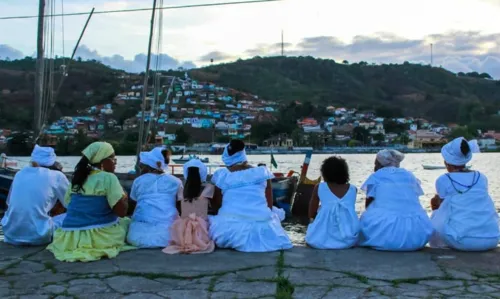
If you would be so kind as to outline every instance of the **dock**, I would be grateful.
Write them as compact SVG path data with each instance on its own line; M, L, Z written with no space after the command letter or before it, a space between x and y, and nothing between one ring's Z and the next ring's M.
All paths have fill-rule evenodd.
M418 252L381 252L363 248L335 251L322 251L299 246L287 251L268 253L242 253L229 250L219 250L207 255L167 255L158 250L138 250L121 253L117 258L88 263L65 263L55 260L52 254L41 247L14 247L0 242L0 298L46 299L50 298L65 299L74 298L105 299L124 298L128 299L193 298L215 299L220 298L295 298L299 299L334 298L500 298L500 250L481 253L466 253L449 250L426 249Z

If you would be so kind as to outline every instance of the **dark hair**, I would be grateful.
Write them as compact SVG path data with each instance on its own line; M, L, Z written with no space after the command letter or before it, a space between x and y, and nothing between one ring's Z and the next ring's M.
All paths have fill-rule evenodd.
M231 156L245 149L245 143L241 140L235 139L230 141L228 148L228 152L229 156Z
M325 181L331 183L342 184L346 184L350 181L349 170L348 165L345 160L339 157L333 156L324 160L321 167L321 173Z
M185 201L193 202L193 198L194 199L198 198L201 192L202 185L200 173L198 167L189 167L188 170L187 178L185 184L183 193Z
M71 183L72 185L72 191L77 192L82 191L80 190L84 191L83 186L86 181L92 170L92 165L91 167L90 162L86 156L83 156L76 166L75 167Z
M467 140L464 137L461 142L460 149L463 155L466 156L470 153L471 150Z
M260 163L259 162L258 167L265 166L267 165L264 163Z

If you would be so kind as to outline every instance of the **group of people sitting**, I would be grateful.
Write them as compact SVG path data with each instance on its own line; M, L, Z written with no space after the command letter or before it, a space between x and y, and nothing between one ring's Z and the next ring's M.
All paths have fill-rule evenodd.
M500 234L497 211L488 191L488 181L484 174L477 171L470 171L466 166L472 159L474 145L463 138L457 138L443 147L441 151L447 171L436 180L436 195L431 199L432 214L430 219L418 199L424 194L420 182L411 172L400 167L405 155L395 150L382 150L377 154L374 165L374 171L360 188L366 193L365 211L359 219L355 211L357 188L349 184L349 172L347 163L339 157L332 157L324 160L321 170L324 182L317 185L313 193L309 209L310 224L306 234L306 241L309 246L321 249L344 249L358 245L386 251L413 251L421 249L429 243L430 247L441 248L449 248L465 251L484 251L496 248L500 240Z
M7 202L8 209L2 223L6 242L15 245L46 245L58 260L71 262L99 260L103 257L114 258L122 251L140 248L161 248L164 253L210 253L216 247L233 249L245 252L266 252L293 248L292 243L281 225L282 211L273 207L271 179L275 176L264 166L253 167L248 163L243 141L233 140L224 149L222 159L226 167L218 169L211 178L211 183L207 182L207 167L198 159L191 160L184 165L184 183L178 178L163 171L169 163L169 154L163 147L140 153L141 175L134 180L129 197L115 174L116 160L113 147L105 142L95 142L83 150L81 159L76 166L70 183L63 173L52 148L36 146L33 152L31 165L20 170L14 178ZM465 166L473 156L466 139L459 138L443 147L442 152L448 172L436 182L437 195L431 200L434 212L430 220L418 200L423 193L418 179L410 172L399 166L405 155L393 150L383 150L377 154L374 172L360 188L366 193L366 210L359 220L355 210L357 188L349 184L348 164L339 157L330 157L324 161L321 170L324 181L316 186L310 204L309 212L311 221L306 234L306 242L311 247L322 249L341 249L356 246L365 246L380 250L403 251L419 250L430 241L432 246L449 247L461 250L487 250L496 247L500 236L495 208L488 193L486 176L476 171L469 171ZM130 199L135 205L132 216L128 218Z

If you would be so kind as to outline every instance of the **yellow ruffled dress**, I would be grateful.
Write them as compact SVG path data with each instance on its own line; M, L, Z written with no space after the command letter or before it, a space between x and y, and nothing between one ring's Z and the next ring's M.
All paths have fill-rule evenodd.
M60 228L54 232L53 241L46 249L51 251L57 260L68 262L73 262L77 261L86 262L99 260L103 257L114 258L122 251L131 250L136 248L125 243L127 233L131 220L128 218L121 218L118 223L105 227L83 230L65 231ZM89 175L80 194L92 196L106 196L111 208L123 197L124 192L116 175L102 171L96 170ZM66 194L65 200L67 206L71 200L71 187Z

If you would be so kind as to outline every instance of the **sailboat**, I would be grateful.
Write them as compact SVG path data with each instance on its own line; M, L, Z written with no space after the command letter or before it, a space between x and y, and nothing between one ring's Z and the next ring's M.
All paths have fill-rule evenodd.
M35 78L34 107L34 133L32 137L33 144L36 144L43 131L44 122L46 115L42 115L42 110L53 107L55 103L55 98L58 94L66 76L70 64L73 59L91 18L94 12L94 9L91 10L78 40L74 48L70 59L68 65L64 65L62 75L57 90L53 90L53 65L48 64L51 68L49 71L49 86L45 86L48 90L44 90L45 62L44 55L45 51L44 47L45 17L45 0L39 0L39 6L37 36L37 54ZM11 184L18 169L10 168L8 163L1 163L5 165L0 165L0 217L6 207L6 203ZM44 92L49 95L44 104ZM50 29L54 30L54 23L48 23L52 26Z
M129 193L133 182L139 172L139 154L147 140L149 128L145 132L144 128L145 124L146 102L151 55L152 40L154 29L156 9L156 0L153 0L153 10L151 18L151 22L146 69L143 88L142 109L142 120L140 124L139 140L137 145L136 168L135 172L123 173L116 173L117 176L123 188ZM42 119L43 82L44 44L44 20L45 0L40 0L38 30L37 55L37 64L35 80L35 131L33 139L36 141L43 130ZM291 201L295 192L297 177L291 175L292 171L288 176L279 175L272 180L273 190L279 198L279 203L288 203L288 214ZM0 219L6 206L6 202L13 179L18 170L6 167L0 169ZM70 61L73 59L79 44L94 10L92 10L75 47ZM72 177L72 172L64 172L68 177ZM310 159L310 154L306 159ZM61 86L62 82L60 82L59 87ZM182 179L182 175L178 176Z

